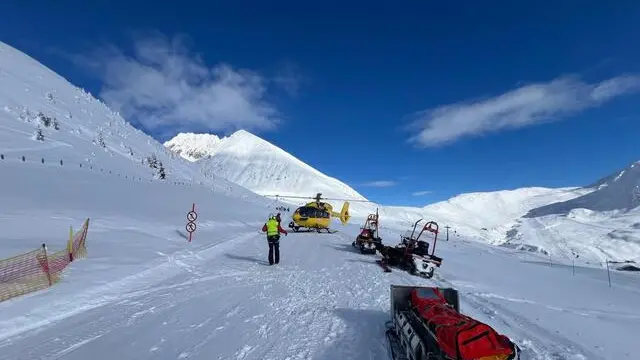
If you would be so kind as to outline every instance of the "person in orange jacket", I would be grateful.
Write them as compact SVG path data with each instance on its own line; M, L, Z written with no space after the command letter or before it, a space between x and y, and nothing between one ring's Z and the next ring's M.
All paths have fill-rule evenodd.
M273 214L271 214L267 222L263 225L262 230L263 232L267 232L267 239L269 247L269 251L268 258L270 266L271 265L280 263L279 262L280 255L279 250L279 245L280 233L285 234L286 237L288 234L286 230L282 229L279 222ZM274 257L274 251L275 253L275 260Z

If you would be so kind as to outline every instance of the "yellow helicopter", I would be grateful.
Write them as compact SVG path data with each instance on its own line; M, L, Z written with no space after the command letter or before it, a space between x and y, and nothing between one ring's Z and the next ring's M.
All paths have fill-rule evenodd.
M347 223L351 217L349 214L349 200L322 198L322 193L317 193L315 197L293 196L269 195L278 198L289 198L314 199L314 201L309 202L295 210L292 215L292 220L288 225L294 232L298 232L304 227L307 232L314 231L320 233L322 229L328 233L335 233L336 231L329 228L331 221L331 217L338 217L343 225ZM340 213L334 212L331 204L321 201L322 200L331 200L344 201L342 208ZM358 201L369 202L369 201L357 199L352 201Z

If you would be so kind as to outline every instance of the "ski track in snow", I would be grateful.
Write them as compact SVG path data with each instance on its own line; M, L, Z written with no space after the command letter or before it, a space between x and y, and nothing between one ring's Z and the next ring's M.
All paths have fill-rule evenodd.
M369 264L345 261L338 269L331 269L325 258L332 253L357 259L361 254L338 251L347 241L343 235L316 235L296 234L282 239L282 263L269 268L261 258L236 255L236 253L266 253L264 235L242 234L226 248L230 253L218 252L196 266L184 267L170 255L167 263L182 269L179 273L141 289L126 291L94 306L15 333L0 343L0 358L13 359L86 359L94 353L110 352L110 357L176 359L210 359L212 354L219 355L218 359L301 359L332 358L321 353L347 337L356 344L341 349L339 354L351 353L356 358L386 358L384 343L372 348L361 348L360 331L349 336L348 329L354 323L346 323L339 314L351 308L373 307L379 321L362 324L377 330L377 337L384 341L383 323L387 316L388 298L377 296L388 284L379 280L384 276L373 263ZM220 262L245 270L228 270L221 272ZM370 279L365 282L348 282L350 272L355 278ZM122 344L122 337L133 339L130 344ZM202 254L212 250L205 246L198 252Z

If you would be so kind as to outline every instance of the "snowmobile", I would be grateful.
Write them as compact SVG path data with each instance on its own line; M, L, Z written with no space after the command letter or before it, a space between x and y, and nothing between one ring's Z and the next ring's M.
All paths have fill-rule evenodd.
M423 287L417 286L391 285L391 320L386 323L386 335L392 360L518 360L520 356L520 348L507 337L498 333L490 326L460 313L458 291L452 288Z
M369 214L367 218L363 227L361 227L361 231L356 238L355 242L352 242L352 246L360 249L361 253L366 254L376 254L376 244L381 244L382 240L379 236L378 220L379 220L378 210L376 210L376 214Z
M414 275L430 278L434 275L435 268L441 266L443 259L434 255L438 232L438 224L433 221L427 222L417 236L415 236L416 227L423 220L421 219L414 224L413 229L410 234L401 235L401 242L395 246L385 246L381 244L377 244L377 250L382 254L382 259L376 262L387 272L391 272L391 267L398 267L409 272ZM429 232L434 234L432 251L429 255L429 243L420 239L425 231Z

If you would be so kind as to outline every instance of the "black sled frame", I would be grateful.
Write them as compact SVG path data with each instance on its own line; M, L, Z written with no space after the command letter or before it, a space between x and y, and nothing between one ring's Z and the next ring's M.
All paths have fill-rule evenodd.
M390 309L392 320L386 322L386 335L388 342L390 355L393 360L453 360L442 351L438 345L437 338L412 309L410 302L410 295L412 290L418 288L432 288L423 286L397 285L390 285ZM458 291L452 288L442 288L437 288L443 295L447 304L453 308L456 312L460 313L459 296ZM514 343L514 354L508 360L520 360L520 348Z
M386 335L389 346L389 351L393 360L450 360L441 350L438 345L436 337L422 322L411 309L410 300L410 294L413 289L418 288L430 288L425 287L402 285L391 285L390 294L390 307L392 319L386 323ZM447 303L459 313L459 299L457 290L450 288L438 288L443 294Z

